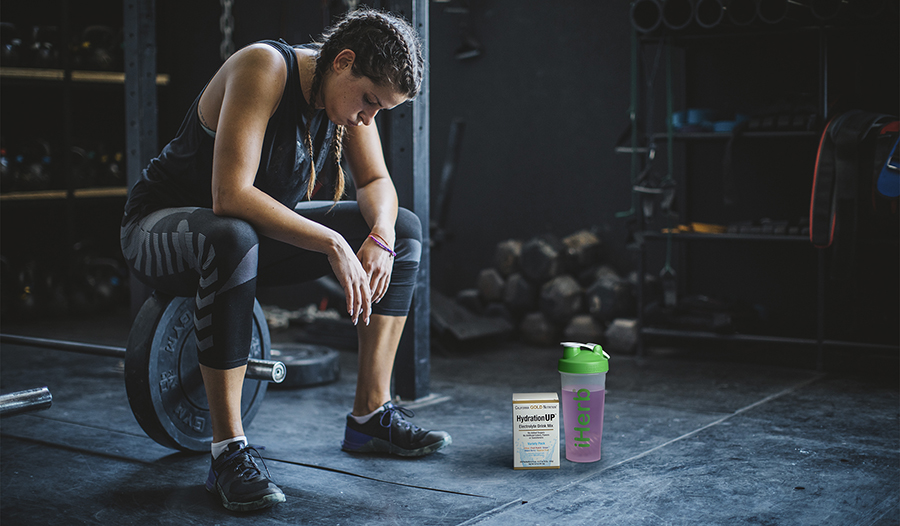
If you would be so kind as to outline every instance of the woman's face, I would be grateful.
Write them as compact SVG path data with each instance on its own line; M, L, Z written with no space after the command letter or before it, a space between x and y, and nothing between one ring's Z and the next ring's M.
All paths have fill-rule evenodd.
M390 86L378 86L366 76L356 76L352 71L352 65L356 55L350 50L344 50L334 60L332 73L324 79L322 91L322 101L329 119L336 124L353 127L362 125L369 126L379 110L392 108L408 100L405 96L394 91Z

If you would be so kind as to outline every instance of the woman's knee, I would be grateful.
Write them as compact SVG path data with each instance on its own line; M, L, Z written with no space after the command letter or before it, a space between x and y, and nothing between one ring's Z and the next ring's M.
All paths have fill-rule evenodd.
M421 258L422 242L422 229L420 220L414 213L404 208L400 208L398 212L398 216L395 228L396 237L395 248L397 254L395 265L400 262L408 262L417 265Z
M421 222L417 215L405 208L398 209L398 216L395 227L396 235L398 240L402 238L411 239L421 243L422 239L422 231Z
M237 254L243 256L260 242L255 228L246 221L235 218L218 216L216 221L209 225L203 232L208 242L215 250L217 254Z

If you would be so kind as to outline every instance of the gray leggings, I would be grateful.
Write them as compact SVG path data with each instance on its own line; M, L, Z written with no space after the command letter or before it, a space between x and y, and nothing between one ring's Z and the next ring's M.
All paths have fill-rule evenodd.
M313 280L332 272L326 256L258 235L250 224L240 219L216 216L209 208L185 207L162 209L129 219L121 229L121 242L124 255L132 272L145 284L166 294L196 297L194 320L200 364L217 369L230 369L247 364L252 332L252 310L257 286L287 285ZM421 225L417 216L406 209L400 209L396 226L395 258L390 285L382 300L373 306L373 313L390 316L407 316L411 304L421 252ZM358 250L370 232L356 202L340 202L333 209L331 201L302 202L294 211L340 233L354 250Z

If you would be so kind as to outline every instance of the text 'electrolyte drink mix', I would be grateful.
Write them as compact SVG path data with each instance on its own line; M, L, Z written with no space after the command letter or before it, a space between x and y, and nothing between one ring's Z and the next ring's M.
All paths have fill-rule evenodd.
M563 423L564 427L567 460L575 462L595 462L601 459L601 443L605 397L605 386L606 374L609 369L609 355L605 353L600 345L569 342L563 342L564 354L558 363L562 386Z
M560 469L559 444L559 400L557 394L553 393L514 393L512 398L513 408L513 425L514 469Z

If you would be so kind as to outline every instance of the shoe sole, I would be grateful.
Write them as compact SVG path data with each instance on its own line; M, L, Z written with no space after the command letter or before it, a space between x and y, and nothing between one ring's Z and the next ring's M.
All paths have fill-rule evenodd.
M276 493L268 494L255 501L245 503L229 501L222 490L218 487L213 490L206 488L212 493L216 493L220 498L222 505L228 510L241 512L248 511L252 511L264 509L271 507L279 503L285 502L286 499L284 493Z
M445 447L452 443L452 438L448 435L447 438L424 447L413 450L404 449L385 440L374 437L369 441L363 445L356 448L350 448L342 443L342 450L352 453L386 453L403 457L419 457L428 455Z

